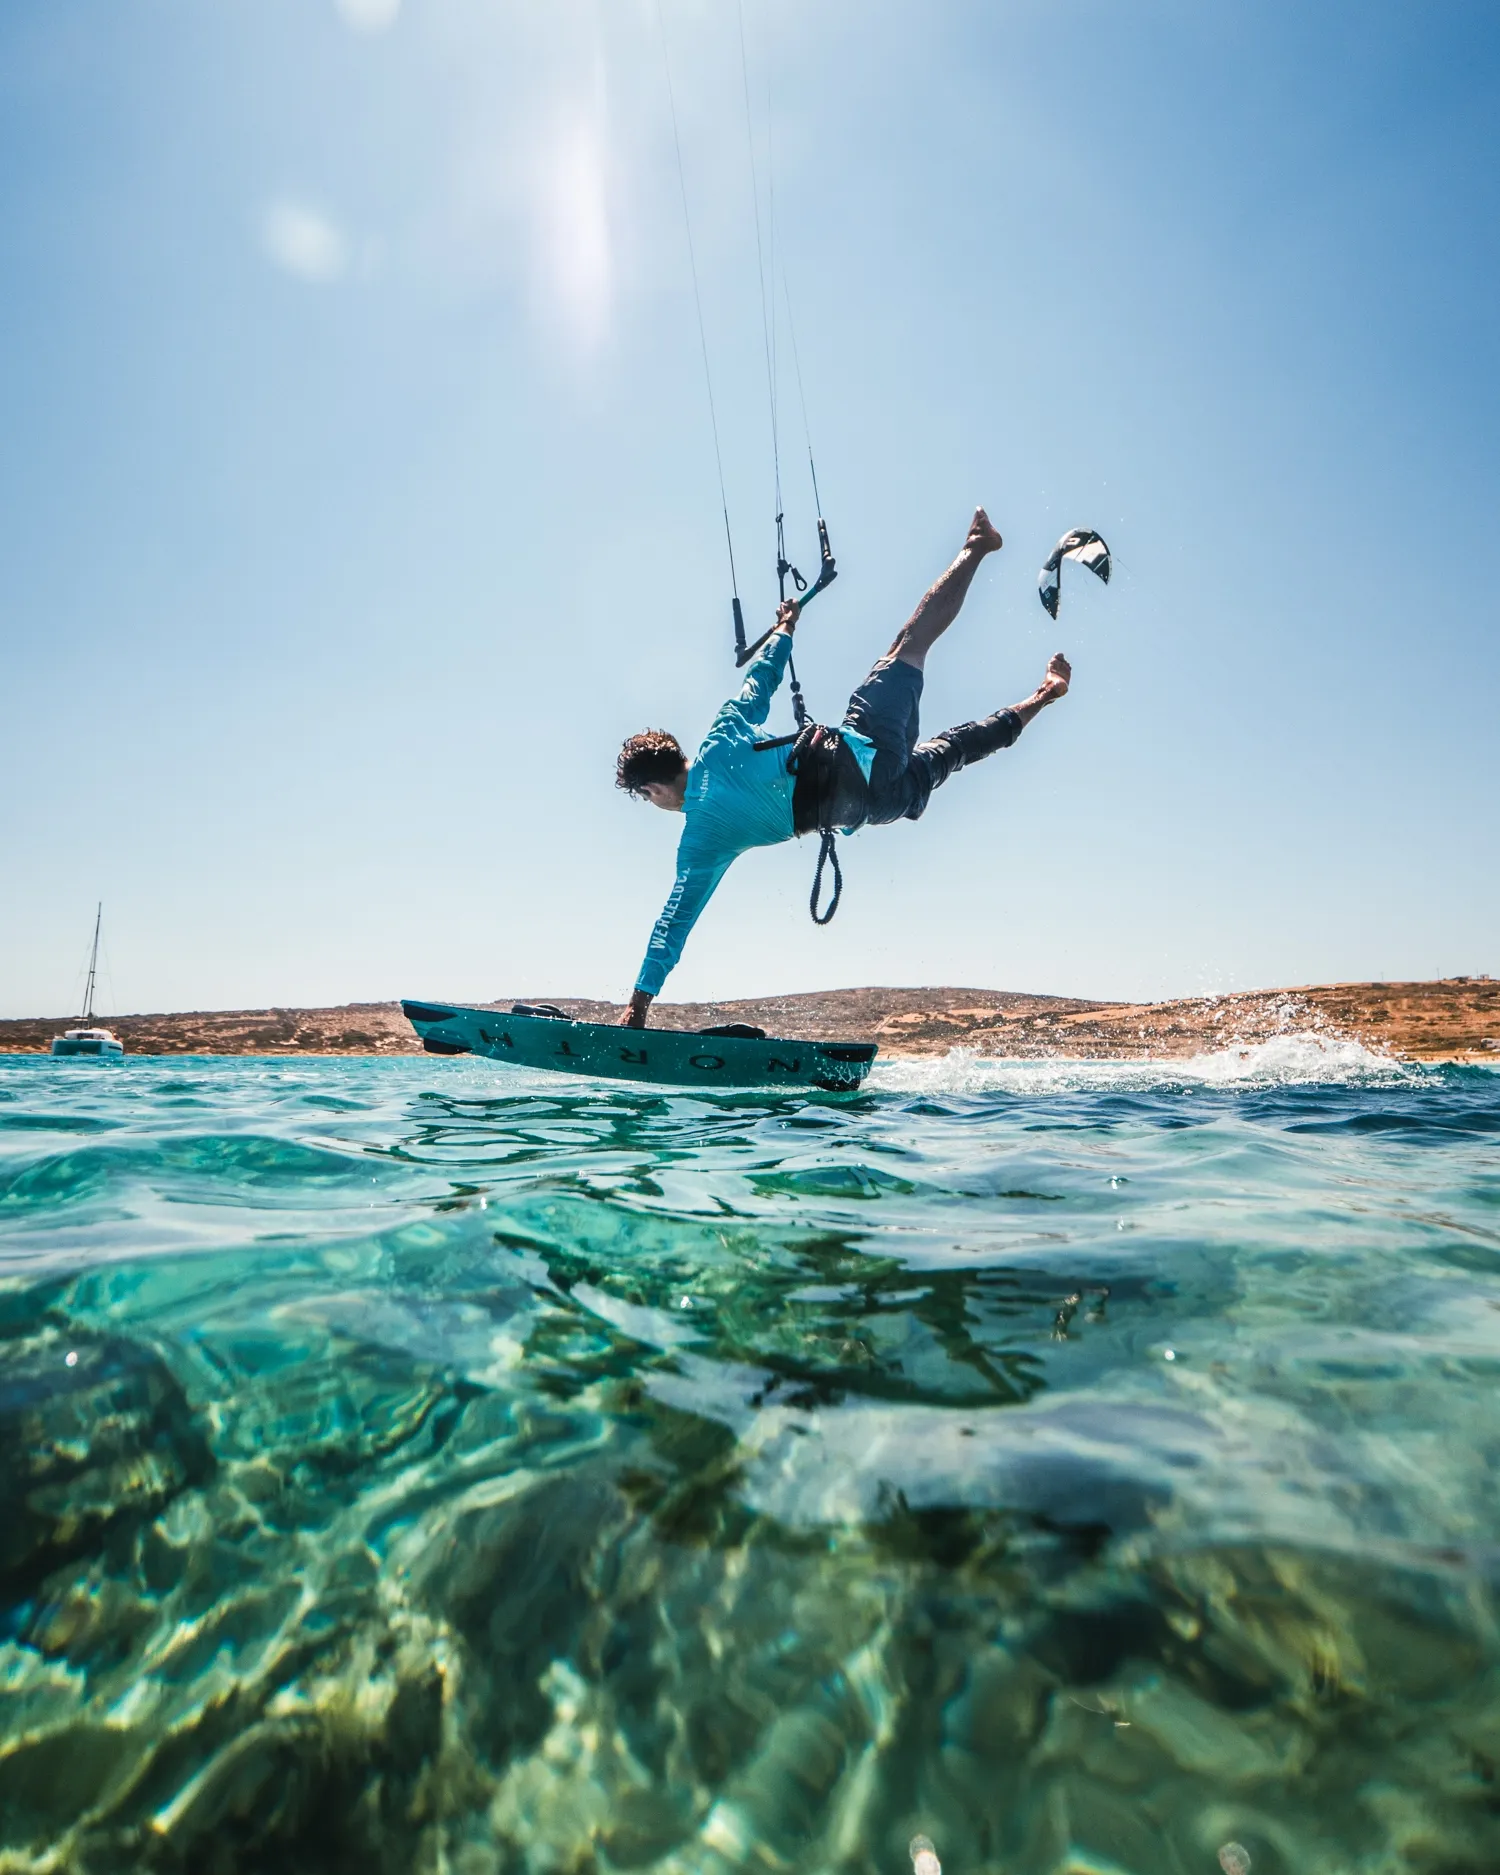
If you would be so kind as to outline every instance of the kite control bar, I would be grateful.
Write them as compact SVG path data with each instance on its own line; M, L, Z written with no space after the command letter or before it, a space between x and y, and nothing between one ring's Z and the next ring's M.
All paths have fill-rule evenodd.
M838 575L825 520L820 515L817 524L821 556L819 574L810 586L795 566L786 560L784 549L779 550L777 568L782 600L786 598L786 579L789 574L796 589L794 596L799 608L803 608L820 592L827 588ZM736 597L732 600L736 647L736 664L743 667L767 641L777 627L772 626L752 644L747 644L741 601ZM780 537L781 519L778 515L778 537Z

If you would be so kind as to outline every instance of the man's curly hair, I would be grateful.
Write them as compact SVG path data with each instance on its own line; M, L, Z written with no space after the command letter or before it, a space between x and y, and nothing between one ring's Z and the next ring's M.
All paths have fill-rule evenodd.
M622 746L617 762L616 786L639 798L644 798L645 787L652 783L674 781L688 766L682 747L673 736L662 730L649 730L629 737Z

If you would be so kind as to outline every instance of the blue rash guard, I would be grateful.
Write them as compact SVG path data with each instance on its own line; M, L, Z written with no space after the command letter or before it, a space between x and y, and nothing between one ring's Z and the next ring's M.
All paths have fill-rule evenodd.
M688 935L732 861L752 847L776 844L794 837L792 802L794 779L787 771L790 745L758 751L753 747L792 652L791 634L777 630L749 666L740 692L720 708L688 772L684 805L686 824L679 843L675 883L651 936L635 988L654 997L678 961Z
M679 844L674 887L652 933L635 988L655 998L678 960L690 932L733 859L753 847L776 844L794 838L792 799L795 778L788 772L791 745L759 750L754 746L792 653L791 634L777 630L750 664L738 695L722 705L688 772L684 805L686 824ZM847 725L842 731L868 781L876 744Z

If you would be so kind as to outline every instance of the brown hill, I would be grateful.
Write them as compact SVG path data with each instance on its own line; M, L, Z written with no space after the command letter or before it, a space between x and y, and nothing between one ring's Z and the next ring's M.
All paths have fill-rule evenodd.
M1432 982L1325 985L1141 1004L1123 1004L985 990L938 988L837 990L712 1004L661 1004L652 1014L659 1027L694 1028L734 1020L758 1023L773 1033L815 1039L855 1035L875 1039L889 1055L932 1055L960 1045L988 1055L1112 1058L1172 1057L1308 1031L1419 1060L1500 1059L1500 981L1481 976ZM110 1024L132 1054L411 1054L420 1050L396 1003L370 1003L322 1009L193 1012L111 1018ZM77 1018L0 1020L0 1052L44 1052L53 1036ZM584 1020L612 1021L622 1013L619 1005L556 997L557 1006ZM505 997L483 1006L507 1008L514 998Z

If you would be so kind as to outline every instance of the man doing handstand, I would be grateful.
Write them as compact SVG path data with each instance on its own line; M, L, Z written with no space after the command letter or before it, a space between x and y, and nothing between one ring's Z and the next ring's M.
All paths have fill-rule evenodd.
M720 709L691 766L677 740L663 731L648 731L627 739L617 760L617 786L665 810L686 814L673 889L653 930L625 1022L644 1028L650 1004L680 957L686 938L732 861L745 851L832 826L848 831L922 816L933 790L957 770L1011 744L1035 714L1067 693L1072 670L1062 652L1052 656L1042 683L1026 701L919 742L919 709L926 653L957 616L981 560L1003 542L981 507L955 560L926 593L888 651L852 695L840 730L805 733L795 744L756 740L789 660L799 606L788 600L778 610L777 627L749 666L740 692Z

